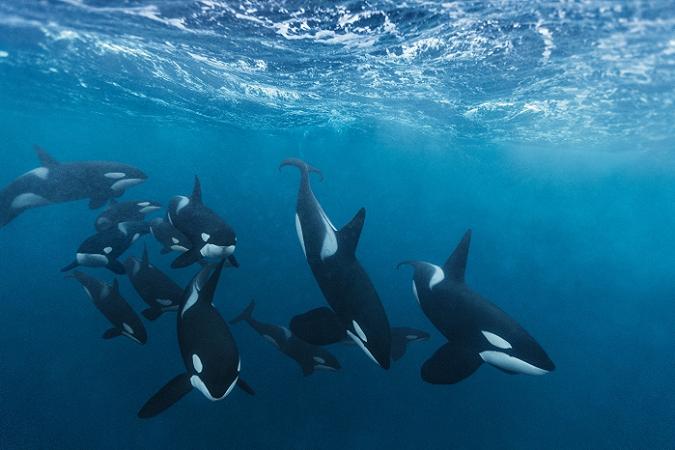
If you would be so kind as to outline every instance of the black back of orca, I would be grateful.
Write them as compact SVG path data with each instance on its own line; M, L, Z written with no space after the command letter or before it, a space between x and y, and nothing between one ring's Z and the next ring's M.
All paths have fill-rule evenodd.
M120 223L127 222L142 222L145 218L146 214L159 209L160 205L156 202L144 200L117 202L111 199L111 205L96 218L95 225L96 231L102 231L116 226Z
M389 322L378 295L369 277L357 259L355 253L365 219L365 209L359 210L353 219L338 232L333 225L316 199L309 184L309 174L318 170L297 159L287 159L280 166L293 165L301 170L301 180L296 209L296 229L301 245L314 276L326 300L335 313L346 332L377 364L386 369L390 367L391 339Z
M436 384L450 384L458 382L472 374L485 361L507 373L544 374L554 370L555 366L541 346L516 322L499 308L470 289L465 282L465 272L471 236L469 229L443 267L424 262L406 262L414 266L413 290L425 314L448 341L422 366L422 376L425 381Z

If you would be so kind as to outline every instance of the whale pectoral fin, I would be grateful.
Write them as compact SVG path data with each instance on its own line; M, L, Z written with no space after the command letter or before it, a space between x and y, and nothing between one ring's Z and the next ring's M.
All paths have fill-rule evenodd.
M314 371L314 365L310 362L303 362L305 363L301 363L301 367L303 375L307 376L311 375Z
M138 418L150 418L155 416L162 412L175 403L193 389L188 375L184 373L177 376L170 381L148 400L138 413Z
M62 272L66 272L71 270L77 267L79 267L79 263L75 260L69 264L61 269L60 271Z
M150 307L142 311L141 314L148 320L153 321L160 317L161 313L162 315L162 310L159 308L154 307Z
M109 197L101 196L90 197L89 208L92 209L97 209L103 206L107 203Z
M240 377L237 382L237 386L246 393L252 396L256 395L254 390L253 390L249 384Z
M302 340L313 345L327 345L337 343L341 341L345 338L345 329L339 321L334 311L327 307L321 307L309 311L303 314L297 315L291 319L290 326L292 333Z
M111 259L106 266L108 269L115 273L120 275L124 275L126 272L124 267L119 261L112 259Z
M51 167L61 164L57 160L47 153L47 151L40 147L36 145L35 150L38 158L41 164L46 167Z
M483 362L477 351L465 347L458 343L451 343L449 342L438 349L431 358L424 363L421 369L421 376L424 381L433 384L453 384L463 380L475 372Z
M122 335L121 331L119 329L115 328L110 328L103 333L102 338L106 340L114 338Z
M235 268L239 268L240 266L238 260L236 259L234 255L230 255L227 259L228 262L231 266Z
M348 252L348 254L355 254L356 249L364 225L366 212L365 208L361 208L352 219L349 223L342 227L342 229L338 232L339 248L341 252Z
M198 248L193 248L180 255L172 262L171 267L175 269L178 268L183 268L191 265L197 262L203 258Z

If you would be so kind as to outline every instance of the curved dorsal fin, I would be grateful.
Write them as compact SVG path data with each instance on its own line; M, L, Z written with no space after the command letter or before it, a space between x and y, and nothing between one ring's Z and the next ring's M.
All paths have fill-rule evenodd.
M202 201L201 184L198 176L195 176L193 191L191 196L191 200L201 203Z
M350 222L343 226L338 233L339 239L339 245L340 251L348 252L352 255L355 253L364 224L366 212L365 208L361 208L355 215Z
M456 282L464 282L465 277L465 273L469 250L472 231L468 229L459 243L444 265L443 269L446 276Z
M41 164L45 167L55 166L61 164L57 160L47 153L41 146L35 145L35 150L38 158Z

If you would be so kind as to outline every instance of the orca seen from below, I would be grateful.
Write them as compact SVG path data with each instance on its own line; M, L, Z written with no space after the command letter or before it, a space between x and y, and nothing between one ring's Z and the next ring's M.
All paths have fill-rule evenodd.
M111 199L121 196L127 188L142 182L148 178L142 171L129 165L116 162L90 161L62 163L58 161L41 148L35 147L41 166L32 170L17 178L0 191L0 226L6 225L23 212L31 208L52 204L88 199L90 208L96 209L102 206Z
M145 200L140 200L120 202L112 199L108 208L99 215L95 222L95 227L97 231L104 231L115 226L120 223L125 222L140 222L144 220L146 215L161 208L160 204L156 202Z
M150 221L150 230L152 235L162 246L161 254L167 254L173 251L184 253L191 249L192 245L187 236L174 227L171 223L161 218L156 218Z
M85 292L97 308L113 326L102 335L103 339L110 339L119 336L125 336L140 344L145 344L147 340L147 334L144 326L140 319L123 297L121 296L117 279L114 280L112 285L100 281L80 271L74 271L69 277L76 279L82 286Z
M343 330L372 360L385 369L390 368L391 350L391 339L389 322L378 295L368 275L357 259L355 253L365 219L365 209L360 209L351 221L340 230L336 229L317 200L310 187L309 176L312 172L322 175L319 170L298 159L287 159L281 163L280 167L293 166L300 170L301 179L296 208L295 224L299 240L307 261L318 284L330 308L318 308L305 314L303 324L312 330L291 329L298 337L319 333L326 314L334 313ZM331 336L324 336L311 343L317 345L325 344L337 337L335 333Z
M404 356L410 343L416 342L420 342L428 340L430 336L427 332L409 327L391 327L392 347L391 355L393 361L398 361Z
M465 272L472 230L468 230L454 251L442 267L424 261L407 261L398 265L411 265L414 269L412 289L425 314L448 341L421 367L421 376L426 382L434 384L454 384L470 376L484 361L509 374L543 375L554 370L554 364L540 345L515 321L499 308L472 290L465 282Z
M214 269L212 265L204 266L185 289L177 315L177 337L181 355L186 370L172 379L145 403L137 415L141 418L153 417L170 407L194 388L198 390L211 401L223 400L237 386L252 396L254 391L240 378L241 362L239 352L227 324L213 305L214 295L225 261L221 261Z
M285 327L260 322L253 318L253 311L255 307L255 301L251 301L245 310L238 316L229 323L235 324L245 320L255 331L277 347L279 351L297 362L305 376L312 374L316 370L328 370L335 371L341 368L339 361L328 351L319 346L310 344L293 335L289 329Z

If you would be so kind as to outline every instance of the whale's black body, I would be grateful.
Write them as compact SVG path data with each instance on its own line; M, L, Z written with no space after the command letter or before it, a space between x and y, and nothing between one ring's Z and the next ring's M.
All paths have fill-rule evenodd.
M75 271L72 276L81 283L86 293L100 312L110 321L113 326L104 333L102 337L108 339L123 335L141 344L146 343L147 339L146 331L140 319L126 301L120 294L117 280L116 278L111 286L79 271Z
M38 147L37 152L41 166L26 173L13 181L0 192L0 226L6 225L27 209L50 204L89 199L90 208L95 209L102 206L111 199L121 196L127 188L146 180L147 176L138 169L125 164L114 162L92 161L61 163Z
M146 214L160 209L161 205L156 202L145 200L118 202L113 199L109 207L98 216L95 223L95 227L97 231L104 231L114 227L123 222L142 222L145 218Z
M177 316L177 334L179 346L186 372L176 376L147 401L137 415L142 418L153 417L172 405L195 387L210 400L215 401L224 399L236 385L248 393L253 394L252 390L240 377L241 362L237 346L226 323L212 304L216 287L224 265L224 260L214 270L212 266L202 268L185 290Z
M393 361L397 361L403 357L407 350L407 346L411 343L425 341L429 339L429 334L424 331L409 327L392 327L391 330L392 345L391 356Z
M177 310L181 302L184 290L165 274L150 263L146 246L141 260L134 257L129 257L125 262L125 268L128 277L138 294L149 307L141 312L149 320L155 320L164 312Z
M391 339L389 322L378 295L369 277L355 256L355 252L365 219L365 209L359 210L353 219L339 231L334 227L314 195L309 184L309 174L318 170L297 159L290 159L282 162L281 167L288 165L297 166L302 173L296 208L296 228L301 245L313 274L326 300L349 337L353 339L377 364L386 369L390 367ZM326 311L319 307L318 322ZM327 342L310 342L319 345ZM312 311L306 318L311 319Z
M170 202L167 214L167 219L169 223L185 235L191 244L189 249L175 259L172 264L172 268L179 268L186 267L207 258L228 258L232 266L239 267L233 255L236 245L236 236L234 231L219 215L202 203L202 194L199 178L195 176L195 183L191 197L181 196L174 197Z
M312 374L317 369L331 370L335 371L341 368L338 359L328 351L319 346L313 345L306 342L293 335L289 329L281 326L261 322L252 317L253 311L255 307L255 303L253 300L244 311L237 317L229 322L232 324L245 321L258 333L273 344L283 353L297 362L301 368L305 376Z
M149 232L149 228L146 222L125 222L119 224L115 227L95 234L86 239L79 247L74 261L60 270L64 272L79 266L100 267L105 267L117 274L121 275L125 274L125 267L117 260L140 236Z
M522 327L499 308L470 289L465 282L465 272L471 236L469 229L443 267L420 261L410 261L400 264L409 264L414 267L413 290L425 314L448 341L422 366L421 375L424 380L433 384L455 384L470 375L485 361L505 372L513 374L520 373L539 375L553 371L555 366L544 350Z
M155 238L162 246L161 254L166 254L175 251L180 253L184 253L191 249L192 245L188 238L171 224L168 221L161 218L155 218L150 223L150 229L152 234Z

